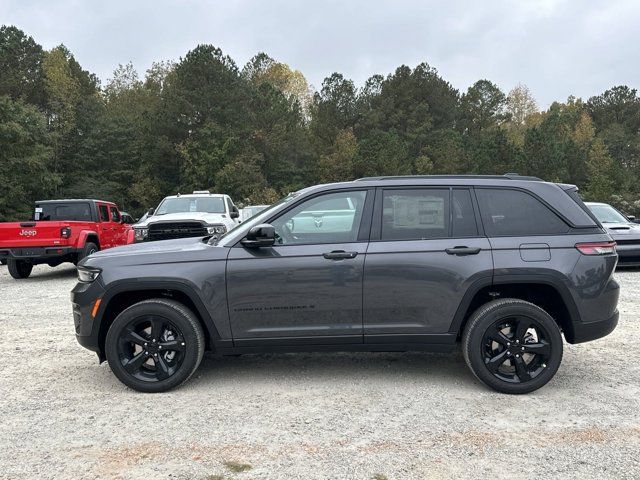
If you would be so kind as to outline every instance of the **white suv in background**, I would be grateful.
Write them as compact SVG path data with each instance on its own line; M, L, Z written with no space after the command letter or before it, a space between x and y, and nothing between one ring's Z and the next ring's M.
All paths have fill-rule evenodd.
M213 194L208 191L195 191L191 194L168 196L163 199L156 209L150 209L147 218L133 226L135 242L151 241L211 235L219 237L240 223L239 216L239 211L229 196L224 194Z

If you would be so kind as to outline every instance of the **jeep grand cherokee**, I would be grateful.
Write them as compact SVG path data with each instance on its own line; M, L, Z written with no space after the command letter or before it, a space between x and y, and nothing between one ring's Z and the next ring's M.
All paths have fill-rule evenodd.
M71 293L77 338L82 345L96 352L100 361L107 360L114 374L127 386L145 392L162 392L183 383L196 371L206 349L222 355L284 351L450 351L460 342L465 361L477 378L495 390L508 393L528 393L548 383L562 363L563 339L572 344L607 336L617 325L619 286L612 276L618 259L613 241L580 199L575 186L543 182L532 177L489 176L374 177L351 182L314 186L292 194L216 240L206 237L137 244L96 253L79 264L79 282Z

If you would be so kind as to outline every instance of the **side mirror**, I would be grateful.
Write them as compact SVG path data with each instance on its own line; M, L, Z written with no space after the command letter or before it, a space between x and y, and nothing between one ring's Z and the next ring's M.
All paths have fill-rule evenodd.
M275 242L275 228L269 224L263 224L252 227L249 231L246 236L241 242L245 247L254 248L273 246Z
M148 212L147 212L149 216L152 216L154 214L155 210L154 208L149 208Z
M230 218L235 219L235 218L239 218L239 212L236 210L230 212Z
M632 222L635 222L636 218L634 215L627 215L628 220Z

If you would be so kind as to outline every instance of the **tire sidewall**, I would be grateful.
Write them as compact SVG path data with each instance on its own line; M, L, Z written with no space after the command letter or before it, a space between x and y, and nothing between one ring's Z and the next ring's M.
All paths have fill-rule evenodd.
M118 315L108 330L105 342L105 353L109 366L116 377L127 386L138 391L150 393L167 391L179 385L188 379L199 365L203 353L202 336L202 331L198 332L199 325L191 312L181 305L179 310L162 300L141 302L128 308ZM155 315L163 317L171 321L181 332L186 344L182 363L176 372L168 378L162 381L150 382L139 380L128 373L121 364L118 351L118 346L120 334L127 325L133 320L143 315ZM190 313L193 318L187 318Z
M29 277L31 273L34 265L27 261L23 260L9 259L8 262L8 269L11 276L15 279L24 279Z
M506 300L496 300L496 305L486 305L480 308L478 317L474 314L468 324L469 330L465 331L464 346L464 356L469 366L477 378L490 387L500 392L517 394L528 393L542 387L552 379L560 365L563 353L563 345L562 336L556 323L552 317L543 310L533 304L523 301L504 299ZM495 377L485 366L483 355L483 339L487 328L500 319L515 315L529 317L540 323L548 333L551 350L546 369L535 378L525 383L510 383Z
M78 259L78 261L82 260L91 254L96 252L100 250L99 249L97 245L91 242L87 242L89 243L86 243Z

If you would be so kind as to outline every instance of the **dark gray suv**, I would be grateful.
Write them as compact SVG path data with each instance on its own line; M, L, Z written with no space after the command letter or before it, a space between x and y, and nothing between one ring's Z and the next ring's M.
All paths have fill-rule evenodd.
M78 342L97 353L100 361L107 360L114 374L129 387L144 392L162 392L185 382L196 370L206 349L222 355L292 351L450 351L460 341L464 358L476 377L492 388L505 393L527 393L544 385L554 376L561 363L564 336L568 343L584 342L608 335L617 325L619 286L612 276L618 259L613 241L578 196L576 186L543 182L535 177L503 176L374 177L351 182L315 186L293 193L217 240L207 237L138 244L99 252L82 261L78 268L79 282L71 293Z

